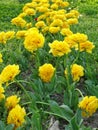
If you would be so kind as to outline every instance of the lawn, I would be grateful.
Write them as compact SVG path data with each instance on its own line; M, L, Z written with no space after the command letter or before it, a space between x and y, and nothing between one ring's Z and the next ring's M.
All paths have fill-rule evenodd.
M45 1L36 2L37 0L32 4L30 0L0 0L0 66L0 111L0 130L29 130L56 130L97 130L98 126L96 122L98 115L98 79L98 34L98 1L96 0L93 1L89 0L68 0L70 3L69 7L67 2L56 2L53 0L47 4ZM71 10L74 12L70 14Z

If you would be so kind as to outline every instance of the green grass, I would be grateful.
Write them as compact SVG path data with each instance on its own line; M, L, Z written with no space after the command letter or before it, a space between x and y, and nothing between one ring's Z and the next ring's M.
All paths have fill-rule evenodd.
M90 4L84 4L86 3L82 4L81 4L78 6L79 10L81 13L85 13L87 15L94 15L98 14L98 4L92 4L94 3Z
M95 81L96 79L96 78L98 74L97 75L98 71L98 52L97 54L98 50L98 1L96 0L96 2L88 0L89 1L84 1L84 3L82 3L82 2L78 4L77 9L79 10L80 14L79 22L78 25L73 26L72 29L75 31L73 32L78 32L82 33L87 34L89 40L94 43L95 47L93 51L92 56L91 55L87 58L89 58L89 65L93 67L90 67L93 69L90 71L94 72L95 76ZM92 80L93 82L93 79Z
M3 4L1 5L0 6L0 31L8 30L13 28L13 26L11 24L11 19L17 16L21 10L22 6L21 5L17 5L11 4L10 6L8 5Z
M17 0L0 0L0 4L19 4L19 1Z
M88 54L87 52L85 56L85 52L80 55L78 63L83 63L82 65L86 66L85 67L86 76L83 77L83 80L86 80L86 84L88 85L88 89L89 90L88 94L95 95L98 97L98 94L96 93L95 93L98 88L98 83L97 79L96 78L98 75L98 29L98 16L97 11L98 9L97 4L93 5L88 5L88 3L82 3L75 7L79 10L80 13L79 22L77 25L73 25L71 28L74 33L78 33L76 32L87 34L89 40L93 42L95 45L96 46L92 54ZM37 65L39 62L40 60L40 64L42 64L46 61L51 62L53 61L54 65L55 65L56 58L52 59L50 54L49 53L50 57L49 58L48 53L46 56L47 51L45 51L41 53L42 50L39 51L39 57L41 58L35 57L33 56L35 55L31 55L28 51L23 48L23 40L21 40L15 39L10 41L5 45L5 52L2 53L4 57L3 58L4 61L1 67L0 66L0 71L6 66L4 65L13 64L18 64L20 67L21 73L18 78L21 80L21 78L25 80L30 82L30 84L26 85L25 82L23 84L27 91L30 89L31 91L31 86L33 86L33 82L35 83L34 87L37 87L34 89L36 90L42 87L43 84L39 79L37 70L35 69ZM22 8L25 2L29 2L31 0L1 0L0 3L0 32L3 31L13 30L15 29L14 26L11 25L11 19L15 17L20 13L22 12ZM64 67L61 66L63 62L61 58L61 62L56 62L56 66L59 66L58 64L60 63L60 69L57 74L61 71L64 73ZM60 75L55 79L63 83L63 79L64 81L64 85L66 84L64 76L63 78L60 76L64 75L62 74ZM21 94L19 90L18 92L17 86L19 85L14 86L14 84L12 84L13 89L9 90L13 92L15 90L20 96ZM63 84L61 84L61 87L59 84L59 89L55 91L58 91L59 93L60 88L62 93L63 88ZM82 83L79 84L85 86L85 81L83 81L81 80ZM35 93L36 99L42 97L36 94ZM35 58L39 61L38 62L37 64L34 62ZM4 48L4 47L2 44L1 47L1 52ZM54 85L50 84L49 88L56 85ZM71 96L75 97L74 96L71 92L70 97L73 97ZM93 84L93 80L95 83L95 78L96 80L96 84ZM75 57L75 53L71 58ZM23 98L25 97L25 94L23 94ZM34 97L35 99L34 95L32 95L32 99ZM91 74L92 77L91 78L89 74ZM48 87L48 83L47 86L45 83L46 87ZM94 88L93 90L92 85L92 83ZM72 84L72 88L73 86L75 84ZM65 97L65 102L67 101ZM55 82L54 80L53 78L53 82ZM67 94L66 92L68 91L66 91L65 94ZM49 41L46 39L47 41L45 42ZM88 93L84 94L86 95ZM49 96L45 97L48 98L48 97ZM25 99L21 99L24 100L26 100ZM49 39L50 41L50 36ZM89 72L88 74L86 73ZM89 89L90 88L91 86L91 89ZM39 90L38 93L40 92ZM67 95L65 96L68 97Z
M75 32L79 32L87 34L90 40L96 43L97 43L98 35L98 19L97 21L98 17L96 14L96 17L94 16L95 17L91 16L87 16L83 14L82 14L79 19L79 21L78 25L73 26L72 28Z
M23 4L19 4L19 2L15 0L9 0L11 1L5 0L6 1L1 0L0 3L0 31L4 31L9 30L11 29L12 31L13 27L11 24L11 19L15 17L21 12L22 12L22 10Z

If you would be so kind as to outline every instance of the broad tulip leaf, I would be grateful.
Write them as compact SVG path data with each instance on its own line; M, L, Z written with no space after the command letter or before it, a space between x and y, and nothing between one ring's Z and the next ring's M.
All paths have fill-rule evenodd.
M73 116L74 115L71 109L66 105L59 106L55 101L50 101L49 104L50 102L50 107L52 112L56 115L68 121L69 122Z

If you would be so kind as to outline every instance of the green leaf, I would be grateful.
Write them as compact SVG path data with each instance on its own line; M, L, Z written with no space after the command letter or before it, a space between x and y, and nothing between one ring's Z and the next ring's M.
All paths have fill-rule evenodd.
M71 107L71 97L70 93L66 90L64 93L64 104L69 105L67 106Z
M87 127L83 125L82 125L80 129L81 130L94 130L90 128L92 127Z
M5 125L1 120L0 123L0 130L5 130Z
M66 126L65 125L65 130L72 130L70 124Z
M16 130L27 130L31 128L30 126L21 126L15 129ZM28 123L28 122L27 121L27 123Z
M94 95L94 96L98 97L98 85L96 85L92 82L94 81L88 80L85 81L87 91L90 95Z
M4 130L13 130L14 126L12 123L11 125L7 125L6 129Z
M70 107L66 105L64 104L60 106L60 108L64 108L65 111L69 113L73 114L73 111L69 108Z
M21 129L23 128L19 127L15 130L23 130Z
M75 111L76 111L78 103L79 97L78 98L78 93L79 92L75 91L75 88L72 84L71 89L72 90L66 90L64 93L64 104L66 104L67 105Z
M59 106L56 102L51 100L50 102L49 100L50 107L52 112L59 117L64 119L69 122L73 116L74 115L71 109L66 105Z
M81 110L79 109L77 109L75 116L77 122L80 126L82 123L83 119L81 115Z
M72 128L72 130L79 130L79 125L78 125L75 117L73 117L70 123Z
M72 108L76 111L78 104L79 100L79 96L77 90L76 92L74 88L73 87L72 94L72 99L71 100Z
M41 118L39 112L36 111L33 115L32 118L32 123L34 130L42 130L42 125L41 127L42 122L41 124Z

